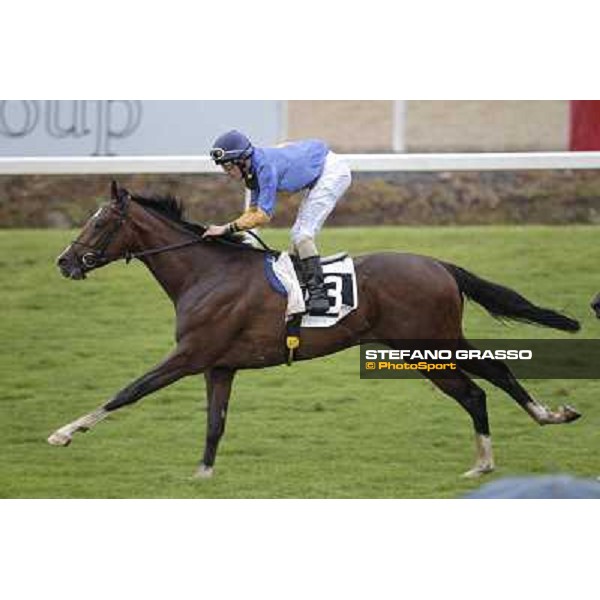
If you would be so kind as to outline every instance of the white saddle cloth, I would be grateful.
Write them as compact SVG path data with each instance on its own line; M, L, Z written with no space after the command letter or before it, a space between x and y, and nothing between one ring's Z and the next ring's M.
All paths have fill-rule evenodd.
M302 291L291 258L287 252L282 252L278 258L272 263L273 271L285 289L286 289L288 302L287 301L286 317L305 312L306 306Z
M330 302L330 308L327 314L318 316L307 314L303 315L301 327L330 327L342 319L358 306L358 297L354 264L351 258L345 253L341 253L322 260L324 280ZM286 314L286 318L306 311L306 304L298 278L289 254L282 252L278 259L272 262L273 271L286 290L288 300Z

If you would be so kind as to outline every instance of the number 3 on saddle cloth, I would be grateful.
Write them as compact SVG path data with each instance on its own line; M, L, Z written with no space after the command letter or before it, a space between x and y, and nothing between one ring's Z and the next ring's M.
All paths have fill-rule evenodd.
M270 255L265 255L265 274L273 290L287 298L286 316L287 330L286 344L288 349L288 366L293 361L295 349L300 345L300 327L323 328L333 326L358 307L358 299L356 279L353 260L345 252L321 259L324 276L324 284L326 289L330 307L325 315L313 315L306 312L307 292L304 288L299 271L299 265L284 251L277 257Z

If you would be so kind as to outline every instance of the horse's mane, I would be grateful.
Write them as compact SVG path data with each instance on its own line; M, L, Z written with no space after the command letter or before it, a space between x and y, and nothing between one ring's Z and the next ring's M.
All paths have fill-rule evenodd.
M169 195L163 197L157 196L146 197L134 194L129 197L139 204L145 207L157 212L176 223L197 234L201 235L205 232L206 227L200 224L191 222L185 219L183 215L185 207L182 201L173 196Z
M130 194L129 197L134 201L142 206L158 213L164 217L183 227L198 236L202 236L208 228L204 225L188 221L183 216L185 207L183 202L175 197L170 195L145 197L137 194ZM263 248L257 248L241 242L240 238L235 234L230 234L222 237L224 244L230 248L263 252Z

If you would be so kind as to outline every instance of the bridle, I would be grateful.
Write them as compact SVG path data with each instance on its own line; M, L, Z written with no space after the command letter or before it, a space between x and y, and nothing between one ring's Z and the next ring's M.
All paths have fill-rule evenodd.
M131 196L127 195L119 200L120 208L110 208L118 212L118 218L110 229L103 233L97 245L93 246L76 240L72 241L72 245L80 246L88 250L78 258L87 271L102 266L113 260L124 259L127 264L132 260L179 249L200 243L212 243L211 241L195 235L186 241L135 252L126 249L123 255L110 260L106 254L109 247L121 228L128 219L128 206ZM251 231L245 231L263 247L258 248L224 238L211 238L218 243L243 249L278 255L280 253L268 246L258 235ZM193 233L186 229L185 233L189 234ZM163 218L158 214L152 211L157 216ZM175 224L169 221L171 225ZM206 229L208 227L201 225Z
M119 216L117 220L110 229L103 233L97 245L93 246L83 243L77 240L72 241L72 245L81 246L85 249L89 249L80 258L82 265L88 269L95 268L107 264L109 260L106 255L106 251L121 228L124 223L127 219L127 203L123 202L123 208L116 209Z

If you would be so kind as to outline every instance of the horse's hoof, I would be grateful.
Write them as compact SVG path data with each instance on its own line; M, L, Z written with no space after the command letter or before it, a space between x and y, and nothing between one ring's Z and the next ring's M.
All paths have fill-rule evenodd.
M72 438L68 435L59 431L57 431L50 435L47 440L50 445L57 446L67 446L72 442Z
M194 479L208 479L212 477L214 473L213 467L209 467L204 465L200 465L196 471L194 475Z
M572 422L578 419L582 416L577 410L572 407L568 405L565 405L560 408L561 413L562 413L564 418L564 422Z
M493 472L494 468L493 466L477 466L472 469L464 473L461 477L474 479Z

